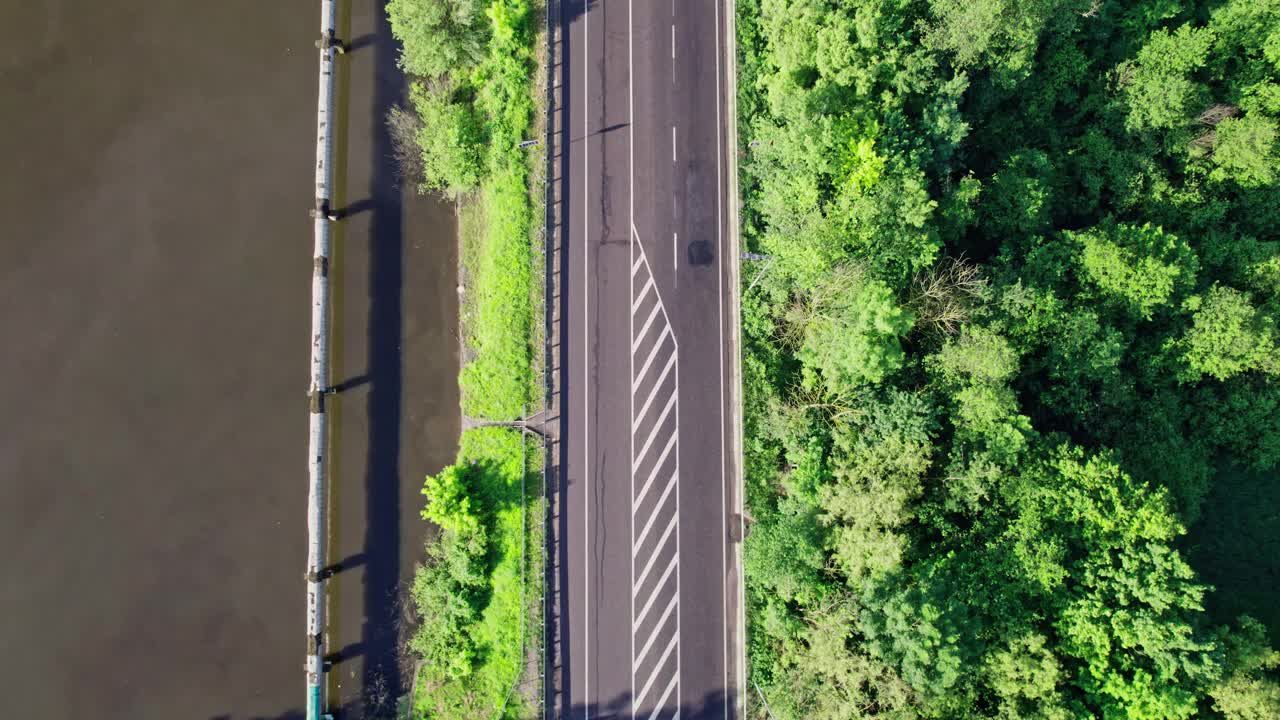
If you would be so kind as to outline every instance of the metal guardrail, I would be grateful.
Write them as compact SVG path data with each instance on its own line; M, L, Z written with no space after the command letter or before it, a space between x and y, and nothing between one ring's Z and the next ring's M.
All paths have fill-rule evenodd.
M543 719L550 720L554 717L555 699L552 695L550 654L554 640L553 629L548 621L552 614L547 595L548 575L551 571L551 544L554 538L552 509L556 464L546 426L551 409L555 404L554 326L555 318L555 264L553 254L556 248L554 190L555 76L555 55L557 47L557 19L559 15L559 0L546 0L544 57L546 93L545 104L544 180L543 267L544 291L544 390L542 421L544 540L542 544L542 576L540 606L542 613L542 646L539 654L540 676L539 696Z

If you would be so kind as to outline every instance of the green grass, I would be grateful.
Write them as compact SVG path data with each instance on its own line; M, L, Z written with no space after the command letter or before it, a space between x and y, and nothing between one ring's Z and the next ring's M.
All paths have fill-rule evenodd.
M462 303L464 342L471 361L461 370L462 413L473 418L489 420L512 420L522 417L530 400L532 307L530 301L532 277L528 228L530 211L523 173L514 168L484 181L476 196L464 202L460 220L461 252L466 285Z
M525 698L513 689L527 669L523 649L538 637L531 632L539 607L544 510L540 480L540 447L513 428L481 427L463 433L457 464L477 463L487 468L473 496L483 506L489 549L487 601L476 624L466 629L480 653L473 672L462 678L446 678L427 670L414 705L421 718L521 718L531 714ZM462 302L463 338L469 359L460 375L463 414L481 420L512 420L524 416L541 381L532 364L534 300L541 297L533 283L529 221L530 207L523 169L513 162L506 170L484 180L479 190L461 204L459 229L465 289ZM427 617L419 632L434 631ZM520 494L522 478L525 482L524 503Z
M1240 614L1248 614L1262 622L1268 629L1272 645L1280 641L1280 471L1265 473L1251 472L1227 465L1220 472L1205 502L1199 522L1191 530L1188 537L1189 558L1203 581L1216 587L1205 602L1211 618L1221 624L1233 623Z

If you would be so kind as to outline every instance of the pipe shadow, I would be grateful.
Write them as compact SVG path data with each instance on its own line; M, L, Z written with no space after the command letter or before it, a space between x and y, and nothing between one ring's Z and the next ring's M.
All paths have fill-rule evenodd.
M374 33L367 33L350 40L345 43L345 48L347 52L354 52L371 46L375 44L378 36Z
M334 217L338 220L347 219L368 211L376 210L376 199L369 197L357 201L343 207L337 207L332 210Z

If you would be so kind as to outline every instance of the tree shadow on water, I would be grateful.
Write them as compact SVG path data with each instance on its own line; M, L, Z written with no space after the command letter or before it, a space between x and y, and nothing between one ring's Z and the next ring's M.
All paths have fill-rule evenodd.
M374 68L371 110L370 176L367 197L351 209L369 214L369 295L367 381L368 442L365 479L366 495L365 541L362 554L364 561L364 620L357 652L363 659L361 680L362 692L360 701L332 710L339 720L378 716L392 699L406 692L400 660L400 544L401 538L400 471L403 377L401 346L403 330L403 211L401 190L396 181L391 142L383 117L388 107L404 100L406 81L397 66L398 49L384 12L374 10L374 32L360 38L362 47L372 50Z

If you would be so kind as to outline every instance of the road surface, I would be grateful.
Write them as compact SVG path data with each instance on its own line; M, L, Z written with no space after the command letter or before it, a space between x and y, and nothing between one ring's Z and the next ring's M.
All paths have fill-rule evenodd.
M575 0L560 6L558 88L554 130L560 240L558 343L561 476L555 514L557 582L553 660L556 715L575 718L725 718L737 715L738 633L737 548L730 534L736 490L731 414L733 257L727 156L730 116L726 109L726 4L720 0Z

